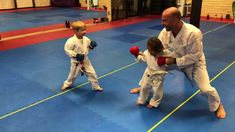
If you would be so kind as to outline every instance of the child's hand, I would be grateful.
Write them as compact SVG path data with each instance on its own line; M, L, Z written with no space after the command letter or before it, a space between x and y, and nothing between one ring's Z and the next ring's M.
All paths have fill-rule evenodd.
M89 47L89 49L93 50L96 46L97 48L97 44L96 41L91 41Z
M130 53L136 57L138 56L140 51L139 52L139 47L137 46L132 46L129 51L130 51Z
M157 58L157 63L160 67L161 66L166 64L166 57L161 56Z
M144 53L143 52L139 52L138 56L139 55L144 56Z
M77 54L76 57L77 61L82 62L83 61L85 56L82 54Z
M169 57L165 57L161 56L159 58L158 56L157 63L160 67L161 66L167 64L167 65L176 64L176 58Z

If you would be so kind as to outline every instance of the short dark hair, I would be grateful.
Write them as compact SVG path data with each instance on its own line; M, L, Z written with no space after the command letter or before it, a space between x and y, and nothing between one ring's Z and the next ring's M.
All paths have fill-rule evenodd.
M153 37L149 38L149 39L147 43L147 49L149 49L149 48L153 51L158 54L162 52L164 47L163 46L160 40L156 37Z

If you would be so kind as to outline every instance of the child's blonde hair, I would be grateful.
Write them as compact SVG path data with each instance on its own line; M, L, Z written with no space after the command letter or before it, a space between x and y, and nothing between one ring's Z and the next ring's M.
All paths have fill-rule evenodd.
M86 27L86 24L84 22L80 21L75 21L77 22L73 22L72 25L72 29L77 30L78 30L82 28Z

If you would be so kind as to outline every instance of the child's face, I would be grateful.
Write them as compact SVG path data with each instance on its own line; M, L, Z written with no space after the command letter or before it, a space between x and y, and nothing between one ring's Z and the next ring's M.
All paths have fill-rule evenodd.
M82 39L84 35L85 37L86 31L86 27L81 27L83 28L75 29L74 28L74 32L77 37L81 39L81 37Z

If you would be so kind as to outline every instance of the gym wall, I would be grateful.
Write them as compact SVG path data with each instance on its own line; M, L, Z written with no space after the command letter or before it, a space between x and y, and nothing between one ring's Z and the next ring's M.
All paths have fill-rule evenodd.
M107 6L106 7L108 6L108 2L109 4L111 0L97 0L98 2L98 6L99 8L103 8L103 6ZM87 1L89 0L80 0L81 6L83 7L87 7Z
M0 10L9 9L15 9L16 7L14 6L18 6L17 7L18 8L24 8L33 7L33 0L0 0ZM51 5L51 0L34 0L35 6L36 7L42 7L51 6L50 3Z
M201 16L205 16L205 17L209 14L210 17L217 18L221 18L222 15L224 19L228 13L229 14L231 19L233 15L232 14L232 1L234 0L203 0L202 3L202 5Z
M107 18L108 16L109 20L112 20L111 11L111 0L98 0L98 6L99 8L103 8L103 6L106 6L107 8ZM87 0L81 0L79 1L81 5L81 7L87 7Z
M35 2L35 6L37 7L41 7L50 6L51 2L51 0L34 0Z
M7 9L14 9L15 7L15 5L14 0L0 0L0 10Z
M33 1L31 0L16 0L17 6L17 8L22 8L29 7L33 7Z
M101 7L105 6L108 7L109 3L111 3L111 0L99 0L99 7L103 8Z

